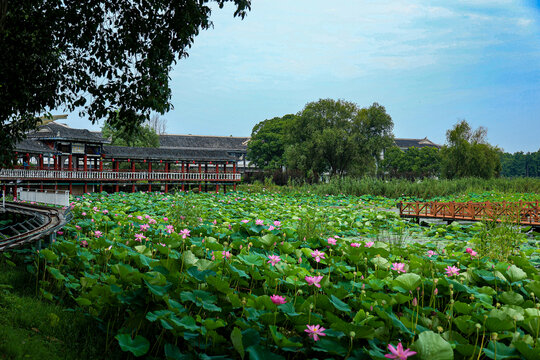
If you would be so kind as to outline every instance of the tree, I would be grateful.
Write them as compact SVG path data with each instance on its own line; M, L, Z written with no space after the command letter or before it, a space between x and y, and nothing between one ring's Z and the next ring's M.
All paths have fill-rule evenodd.
M376 103L367 108L360 109L356 104L342 100L322 99L317 102L308 103L290 126L285 155L289 167L302 170L308 175L313 175L329 172L331 176L349 174L362 174L376 169L376 164L383 150L393 144L393 137L392 133L393 123L391 118L386 112L384 107Z
M442 165L441 174L447 178L473 177L490 178L499 176L501 168L500 156L501 150L487 143L487 130L481 127L473 132L470 126L465 120L461 120L451 129L446 132L447 144L441 149Z
M501 175L508 177L540 177L540 149L536 152L529 152L525 153L521 152L517 152L513 154L507 153L501 154Z
M393 146L386 151L381 166L385 173L391 177L402 177L412 179L437 176L440 172L441 160L439 149L432 147L427 147L419 148L413 147L403 151L396 146Z
M147 124L139 125L135 130L127 131L123 128L117 129L112 128L108 123L105 123L101 130L103 137L111 140L111 145L116 146L145 147L159 147L159 136L154 129Z
M176 60L184 57L201 29L207 29L211 26L209 2L215 2L221 7L228 1L235 3L235 16L244 17L250 8L251 0L190 0L166 1L90 0L84 1L62 0L0 0L0 128L0 146L5 150L0 153L0 164L12 160L10 153L15 143L23 139L25 133L36 128L39 115L61 106L71 111L81 106L81 116L86 115L93 123L107 117L111 126L131 132L148 119L151 110L162 114L170 109L169 71Z
M282 117L277 117L265 120L256 124L252 131L251 138L248 144L247 154L247 158L255 164L259 169L270 170L278 169L285 165L284 153L287 129L296 118L294 114L289 114Z
M166 134L167 120L159 116L159 114L153 114L147 122L146 124L152 129L159 135L163 135Z

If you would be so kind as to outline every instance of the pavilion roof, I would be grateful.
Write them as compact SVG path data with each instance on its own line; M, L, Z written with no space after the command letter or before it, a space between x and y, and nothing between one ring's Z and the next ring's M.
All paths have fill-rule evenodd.
M431 147L441 148L441 145L436 144L431 141L426 137L427 138L420 139L395 138L394 141L396 145L397 146L403 149L403 148L407 148L416 147L416 148Z
M15 146L15 151L22 153L26 152L31 153L56 153L55 150L50 148L41 142L36 140L27 138L19 142Z
M105 156L120 159L137 159L177 161L213 161L217 162L226 161L235 161L237 158L235 151L229 151L221 149L186 149L164 148L149 148L135 147L113 146L104 146L103 150Z
M45 140L59 140L78 141L88 143L108 143L109 141L101 137L99 133L92 132L86 129L75 129L63 124L52 121L44 125L41 125L37 131L28 134L28 138L31 138Z
M250 138L248 137L218 136L190 135L174 135L164 134L166 135L159 135L160 147L165 148L205 149L220 149L235 150L241 152L246 152L247 148L247 142Z

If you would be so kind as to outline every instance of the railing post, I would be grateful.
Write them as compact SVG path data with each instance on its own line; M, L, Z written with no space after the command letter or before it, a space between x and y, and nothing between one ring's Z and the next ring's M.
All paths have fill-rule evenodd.
M151 160L149 160L148 163L148 192L151 192L152 189L151 182L152 171Z
M215 164L216 180L216 193L219 193L219 182L218 177L219 179L219 164L217 163Z

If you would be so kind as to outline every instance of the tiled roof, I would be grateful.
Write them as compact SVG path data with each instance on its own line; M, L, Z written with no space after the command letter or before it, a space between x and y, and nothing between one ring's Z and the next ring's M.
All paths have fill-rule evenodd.
M175 148L198 149L224 149L235 150L243 152L247 151L247 143L249 137L216 136L189 135L159 135L160 147L165 148Z
M39 141L32 139L24 139L16 144L15 147L15 151L19 152L44 153L55 153L55 150L51 149L45 145L40 141Z
M414 147L418 148L427 147L432 147L441 148L441 146L432 142L432 141L428 140L427 137L423 139L413 139L395 138L394 141L396 145L397 146L403 149L404 148L409 148Z
M237 159L234 150L230 151L219 149L184 149L162 148L148 148L134 147L112 146L104 146L104 155L108 158L131 159L144 159L177 161L233 161Z
M51 122L44 125L40 126L38 130L29 134L28 133L28 138L43 139L66 140L71 140L89 143L104 143L109 142L104 139L98 134L85 129L77 129L71 128L65 125L54 122Z

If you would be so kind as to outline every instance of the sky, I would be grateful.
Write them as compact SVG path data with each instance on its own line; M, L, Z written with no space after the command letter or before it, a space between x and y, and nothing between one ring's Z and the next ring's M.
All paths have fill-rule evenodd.
M341 99L355 103L360 107L367 107L376 102L384 106L393 119L395 138L427 138L444 145L446 131L461 119L466 119L473 128L481 126L488 128L488 141L508 152L540 150L540 1L488 0L408 0L404 1L356 0L253 0L251 10L244 20L233 17L234 8L229 4L222 9L215 6L211 16L214 26L197 36L187 58L181 59L170 72L173 110L162 116L167 122L167 132L173 134L249 136L253 127L260 121L301 111L306 103L324 98ZM71 126L98 129L73 113L66 122Z

